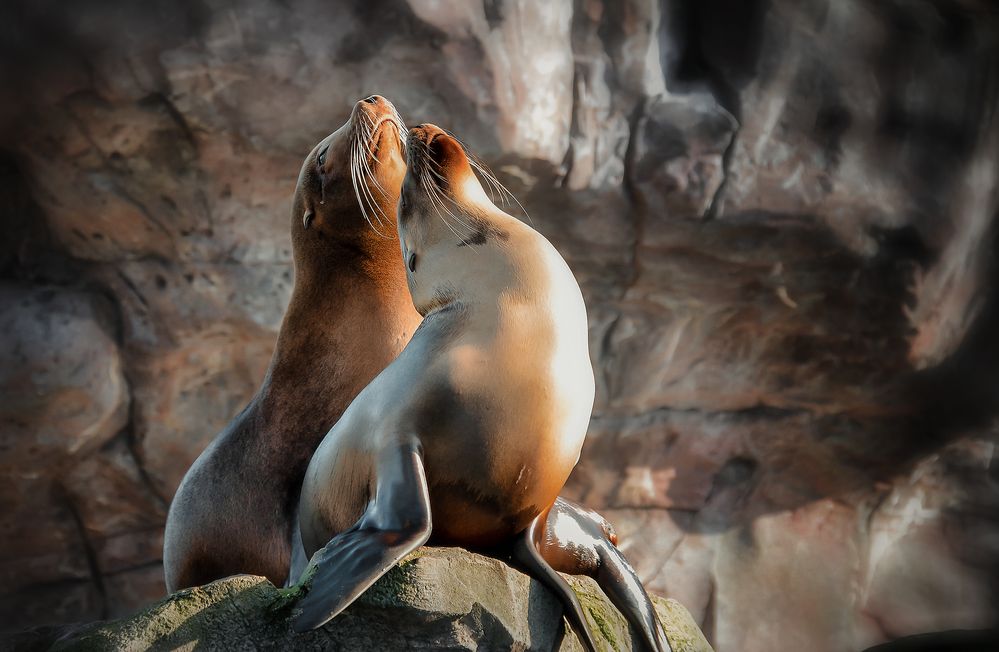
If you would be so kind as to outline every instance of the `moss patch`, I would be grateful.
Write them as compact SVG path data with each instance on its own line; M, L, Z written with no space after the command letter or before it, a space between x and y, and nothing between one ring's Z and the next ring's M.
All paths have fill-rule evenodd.
M613 630L607 620L603 612L604 604L596 605L591 601L586 601L584 604L590 617L591 617L598 630L600 636L616 651L620 649Z

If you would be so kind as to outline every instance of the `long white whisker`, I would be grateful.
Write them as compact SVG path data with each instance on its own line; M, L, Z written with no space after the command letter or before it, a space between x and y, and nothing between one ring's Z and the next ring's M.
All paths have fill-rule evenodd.
M501 197L508 198L514 202L533 225L533 220L528 212L515 196L502 184L482 161L469 150L465 143L451 133L445 130L445 132L455 140L462 148L468 158L471 167L485 179L489 185L494 185L500 193Z
M432 205L445 223L461 242L467 241L475 234L476 230L456 214L447 204L444 200L457 207L456 202L446 194L426 176L422 180L422 185ZM464 235L459 233L458 229L465 231ZM455 224L451 225L453 220Z
M371 187L372 183L383 200L390 196L377 180L370 166L370 163L367 158L362 158L361 163L361 177L365 182L365 186L369 198L371 202L374 216L380 225L384 224L382 218L389 219L379 203L374 196L374 192Z
M352 185L363 217L373 231L378 235L382 237L386 237L374 224L368 216L368 206L365 204L369 201L366 195L368 189L362 178L358 164L360 160L360 145L359 141L353 141L351 149L350 169Z
M357 173L358 182L363 192L364 198L371 210L372 214L378 222L379 226L383 225L381 218L378 214L381 210L374 198L369 187L365 180L363 167L359 166ZM380 236L385 237L377 227L367 217L367 209L365 209L365 215L375 232ZM358 151L358 161L363 164L364 159Z
M459 207L458 201L442 190L441 186L447 185L447 180L442 173L441 164L434 160L430 153L430 148L426 143L420 142L424 155L421 159L425 162L424 169L425 173L421 180L425 191L439 212L444 212L453 219L455 223L468 233L461 240L466 240L476 233L477 229L460 217L458 213L451 210L449 205ZM437 179L439 183L433 183L430 179L430 174Z

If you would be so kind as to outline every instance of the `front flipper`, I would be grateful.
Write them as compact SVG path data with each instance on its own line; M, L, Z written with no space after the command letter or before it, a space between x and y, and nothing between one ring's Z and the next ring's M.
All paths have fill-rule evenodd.
M301 529L298 524L297 511L296 516L293 522L293 532L291 538L291 555L289 572L284 585L287 588L293 586L298 578L302 575L307 566L309 561L304 549L302 538Z
M298 606L302 611L293 624L296 631L302 632L319 627L336 616L406 555L427 541L431 532L431 518L428 488L419 444L415 442L383 451L376 467L376 483L374 495L363 515L353 527L339 534L313 556L305 575L309 580L310 588Z
M615 544L616 539L609 524L598 514L559 497L548 513L542 529L534 535L538 555L556 570L573 575L586 575L595 579L602 590L641 637L646 647L655 652L671 652L670 645L650 599L636 574Z

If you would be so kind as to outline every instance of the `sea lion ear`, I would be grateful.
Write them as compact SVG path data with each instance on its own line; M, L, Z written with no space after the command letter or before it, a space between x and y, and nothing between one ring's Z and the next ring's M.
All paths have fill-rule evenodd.
M303 227L308 230L315 216L314 211L310 209L306 209L305 213L303 215Z

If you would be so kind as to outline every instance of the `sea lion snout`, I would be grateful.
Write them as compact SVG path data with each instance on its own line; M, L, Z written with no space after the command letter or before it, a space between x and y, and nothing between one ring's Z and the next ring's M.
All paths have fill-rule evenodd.
M391 102L381 95L373 94L359 100L355 104L354 111L366 109L381 113L394 113L395 109Z
M354 103L354 110L367 112L372 115L395 115L395 106L381 95L370 95Z
M383 96L373 94L356 102L351 113L351 122L356 126L363 126L369 129L373 136L383 124L390 124L396 128L400 138L405 134L405 128L402 119L394 105Z

